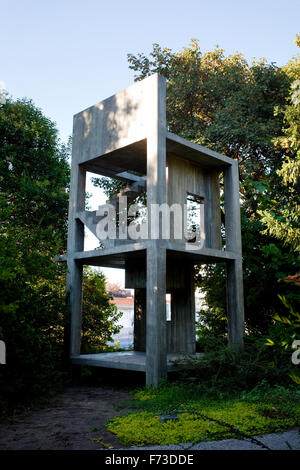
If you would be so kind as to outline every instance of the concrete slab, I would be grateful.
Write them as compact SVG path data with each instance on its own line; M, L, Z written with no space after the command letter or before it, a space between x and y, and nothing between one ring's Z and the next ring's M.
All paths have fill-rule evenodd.
M87 354L72 356L71 359L72 364L83 365L98 367L110 368L146 372L146 352L130 351L123 351L121 352L104 353L94 354ZM183 359L187 356L177 353L169 353L167 356L167 371L169 372L178 370L187 367L183 364L176 364L172 361ZM201 356L201 353L197 353L191 356L196 358Z
M259 436L255 436L255 439L263 445L245 439L241 440L237 439L230 439L215 441L200 442L195 444L188 443L160 446L147 446L141 447L133 446L129 448L127 446L126 450L157 450L161 451L178 450L202 451L205 450L268 450L263 446L265 446L270 450L300 450L300 436L299 429L292 429L281 433L273 433Z

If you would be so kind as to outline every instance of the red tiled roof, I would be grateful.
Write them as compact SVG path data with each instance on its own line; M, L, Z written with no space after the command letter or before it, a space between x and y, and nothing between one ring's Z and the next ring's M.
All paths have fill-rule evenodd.
M112 303L116 305L118 307L134 307L134 298L132 297L112 297L114 298L110 300L110 303Z
M118 307L134 307L134 297L112 297L114 298L110 300L110 303L112 303L116 305ZM167 298L166 303L170 304L170 299L168 299Z

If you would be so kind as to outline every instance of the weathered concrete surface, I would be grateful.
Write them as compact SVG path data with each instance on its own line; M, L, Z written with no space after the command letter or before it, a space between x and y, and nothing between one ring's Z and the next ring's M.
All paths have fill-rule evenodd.
M179 273L187 262L191 267L195 264L227 262L228 335L230 343L241 348L243 341L244 317L240 215L238 162L168 132L166 120L166 80L157 73L74 116L67 260L68 266L67 287L71 317L70 334L70 352L77 364L88 360L90 365L109 364L101 358L81 358L80 353L82 270L83 265L118 267L126 268L126 264L137 268L132 278L140 276L140 265L145 266L144 284L136 284L130 287L145 289L146 297L140 302L146 313L146 324L136 325L135 333L141 335L140 342L136 339L135 344L140 351L146 348L146 365L138 363L135 356L119 361L115 355L110 367L146 371L146 384L155 386L166 377L170 367L167 360L167 352L185 351L192 354L195 350L194 293L192 283L188 280L181 286L171 286L172 304L171 345L168 336L166 317L165 298L168 287L168 260L177 264ZM146 186L148 215L148 239L138 242L121 238L117 243L113 240L103 242L103 249L84 252L84 225L96 234L97 213L85 211L85 187L86 171L125 180L129 186L119 193L131 197ZM187 244L184 236L162 236L163 218L159 222L151 210L153 206L178 205L182 210L190 196L200 199L200 225L204 248ZM222 171L224 175L226 250L221 249L220 191L219 180ZM114 197L110 202L117 208L118 214L122 212ZM172 222L177 228L183 225L183 214L180 221ZM141 305L136 304L137 318ZM131 171L140 176L131 176Z
M157 386L161 380L167 378L167 364L166 357L167 353L166 332L166 250L162 243L162 234L156 220L152 220L152 213L151 208L153 204L164 204L166 200L166 80L157 74L155 89L153 95L153 101L149 110L150 118L148 125L147 152L147 194L148 228L151 235L146 258L147 275L146 280L146 385ZM152 236L158 230L158 238Z
M146 372L146 353L138 351L126 351L124 352L117 352L107 353L91 354L75 355L71 357L72 364L81 365L110 368ZM177 353L169 353L167 355L166 368L168 372L183 368L181 364L174 363L174 361L184 359L185 355ZM203 354L197 352L193 357L198 358Z
M239 349L243 347L244 325L244 307L243 284L242 257L241 225L240 216L239 181L239 175L238 164L235 160L231 166L226 168L224 172L225 229L226 237L226 249L233 251L238 255L238 259L227 262L227 277L226 281L227 303L228 331L229 343Z
M201 442L196 444L188 443L175 445L159 446L132 447L129 449L142 450L157 450L161 451L166 450L193 450L191 451L200 450L268 450L263 447L248 440L227 439L225 440L206 442ZM299 429L297 428L281 433L275 433L259 436L255 436L255 438L271 450L300 450L300 436Z

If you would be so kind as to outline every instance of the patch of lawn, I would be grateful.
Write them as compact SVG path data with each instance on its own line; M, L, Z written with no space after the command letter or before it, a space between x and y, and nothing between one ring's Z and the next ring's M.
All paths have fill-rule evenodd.
M272 388L264 388L232 398L219 398L205 393L197 385L165 384L157 389L146 388L135 392L130 407L141 410L119 417L113 418L107 425L108 430L116 434L121 443L128 445L136 445L140 446L149 444L160 445L216 440L234 437L239 438L273 432L279 432L300 424L300 398L298 393L282 388L275 388L272 396ZM161 418L166 414L171 415L169 421Z

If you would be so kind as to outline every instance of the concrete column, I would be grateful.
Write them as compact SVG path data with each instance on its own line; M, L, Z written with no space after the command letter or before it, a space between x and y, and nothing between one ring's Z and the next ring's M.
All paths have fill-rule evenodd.
M227 307L228 329L228 336L229 344L238 349L243 349L244 323L244 312L243 289L243 282L242 259L229 261L227 264Z
M238 349L243 348L244 322L244 310L243 287L242 254L241 233L240 212L239 189L239 180L238 163L234 162L231 166L227 167L224 171L225 218L226 242L226 249L237 254L237 259L227 261L227 306L228 328L228 339L230 344Z
M67 257L67 293L70 318L70 355L80 355L81 330L82 294L82 265L73 259L75 251L83 251L84 247L84 224L78 219L76 219L76 211L84 210L85 202L85 187L86 171L77 164L76 151L76 145L73 153L71 173L71 184L70 189L69 212L68 240Z
M147 250L147 307L146 330L146 385L158 386L160 381L167 377L167 360L166 337L166 250L158 244L152 244Z
M149 116L147 144L147 191L148 225L150 239L147 249L147 267L146 292L147 312L146 335L146 385L157 386L161 380L167 377L166 325L166 251L162 237L161 230L159 230L158 239L151 238L156 221L152 220L151 213L152 204L162 204L166 202L166 87L164 78L156 74L151 78L152 93L149 93Z

